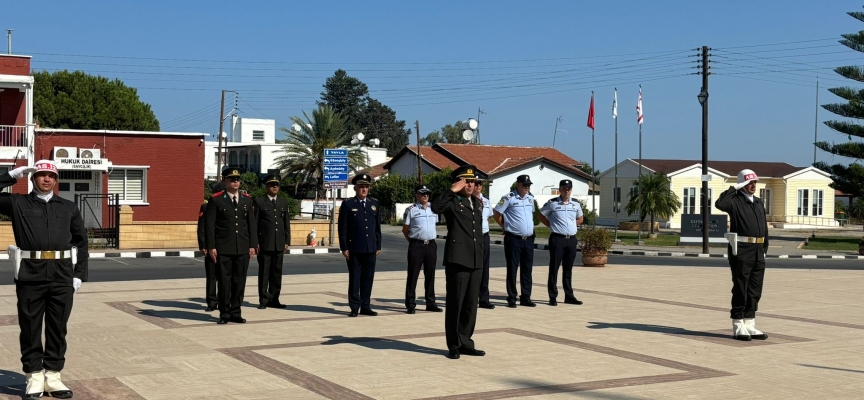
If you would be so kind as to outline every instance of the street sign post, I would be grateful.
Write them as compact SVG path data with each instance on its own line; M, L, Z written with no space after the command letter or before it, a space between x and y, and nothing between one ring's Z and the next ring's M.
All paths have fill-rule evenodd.
M335 226L335 188L347 188L349 167L348 158L348 149L324 149L322 171L323 169L323 180L324 188L331 190L331 194L333 201L332 205L330 231L330 246L334 242Z

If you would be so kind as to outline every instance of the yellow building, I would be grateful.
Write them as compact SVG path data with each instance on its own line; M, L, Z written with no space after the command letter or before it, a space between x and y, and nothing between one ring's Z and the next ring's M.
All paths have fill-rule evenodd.
M796 167L786 163L733 161L710 161L708 171L710 176L708 196L712 214L724 214L714 207L715 197L736 183L738 171L751 168L760 178L757 187L757 196L765 201L769 225L778 228L822 228L835 227L840 224L834 219L834 190L829 185L833 182L829 174L814 167ZM701 214L702 165L700 161L683 160L641 159L642 174L665 174L670 180L670 187L682 203L681 209L668 220L659 220L661 227L680 229L682 214ZM618 221L634 221L639 217L625 213L629 192L635 189L634 182L640 173L638 160L626 159L617 165L617 180L620 193L621 211L618 215ZM616 173L614 167L603 172L599 177L601 191L599 211L600 222L606 224L614 223L613 200Z

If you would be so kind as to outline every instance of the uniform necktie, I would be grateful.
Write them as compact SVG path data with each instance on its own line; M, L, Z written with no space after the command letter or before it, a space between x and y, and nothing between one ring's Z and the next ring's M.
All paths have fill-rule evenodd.
M365 208L365 200L362 200L361 203L362 207Z
M274 199L272 200L271 201L274 208L276 207L276 200Z
M235 207L236 209L238 204L237 202L237 198L236 196L232 196L232 201L234 209Z

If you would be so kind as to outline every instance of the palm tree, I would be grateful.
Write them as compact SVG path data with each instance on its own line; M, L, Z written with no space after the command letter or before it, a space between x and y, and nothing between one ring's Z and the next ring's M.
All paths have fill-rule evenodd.
M650 175L643 175L633 182L637 190L631 191L626 209L629 214L639 213L639 221L643 223L646 216L650 214L650 233L654 235L654 223L655 217L661 219L668 219L678 211L682 204L677 195L670 189L670 181L664 174L656 175L648 174Z
M352 134L346 129L346 119L327 105L319 105L318 109L312 111L312 118L303 110L303 118L294 115L290 118L294 125L294 130L282 127L278 129L286 134L285 146L276 152L283 153L275 159L276 167L280 169L283 176L294 176L295 189L302 183L314 183L316 188L316 198L322 197L324 193L323 182L323 153L326 148L349 148L348 154L350 170L357 171L368 167L365 154L357 147L351 146Z

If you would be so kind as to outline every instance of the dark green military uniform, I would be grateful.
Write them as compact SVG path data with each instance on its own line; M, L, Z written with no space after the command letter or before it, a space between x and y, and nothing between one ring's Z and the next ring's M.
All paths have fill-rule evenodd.
M259 308L271 307L284 308L279 299L282 283L283 264L285 248L290 242L290 227L289 222L290 214L287 200L280 197L270 198L268 193L255 199L255 218L257 222L257 229L259 249L257 259L259 266L258 272ZM268 175L264 180L264 184L280 184L280 178L274 175Z
M447 229L444 257L447 296L446 301L445 328L448 349L458 358L458 351L469 355L475 352L474 343L471 337L475 329L480 283L481 283L484 251L482 227L483 213L483 202L474 196L464 197L447 189L432 202L432 212L445 216ZM461 179L474 180L476 168L472 165L466 165L455 170L452 175L454 181Z

